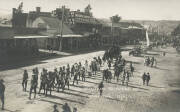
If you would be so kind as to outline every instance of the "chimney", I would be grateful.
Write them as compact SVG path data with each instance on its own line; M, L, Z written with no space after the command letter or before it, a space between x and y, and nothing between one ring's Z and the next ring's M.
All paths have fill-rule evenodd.
M36 7L36 12L39 13L40 13L41 9L40 7Z

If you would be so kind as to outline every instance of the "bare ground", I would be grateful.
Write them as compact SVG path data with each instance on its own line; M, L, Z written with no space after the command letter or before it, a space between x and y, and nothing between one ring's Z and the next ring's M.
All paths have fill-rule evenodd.
M43 95L37 95L36 99L28 100L28 92L22 92L21 81L22 77L23 69L28 69L29 75L31 75L32 68L37 67L41 69L44 67L52 70L56 67L62 66L68 63L72 63L91 59L95 56L102 55L103 51L96 52L85 54L54 59L44 60L46 61L41 61L33 65L21 67L9 70L1 71L0 76L4 78L6 86L6 99L5 112L52 112L53 106L56 103L60 112L62 111L62 105L67 102L71 108L76 107L78 110L78 112L180 112L180 73L180 56L176 53L175 49L169 47L165 49L156 49L150 52L146 55L154 56L157 60L158 64L156 68L144 67L143 62L143 57L129 57L127 52L123 52L123 57L130 61L134 61L135 70L134 77L130 77L130 83L128 87L121 85L121 81L117 83L114 79L111 83L105 83L104 93L102 97L99 97L99 93L97 89L97 85L102 79L102 74L100 73L96 76L89 78L88 77L86 82L81 82L76 86L70 86L70 90L65 90L65 93L53 91L51 96L46 97ZM143 72L150 72L151 76L150 86L143 86L142 83L141 76ZM161 51L166 51L167 53L166 57L161 56ZM29 85L28 88L29 91Z

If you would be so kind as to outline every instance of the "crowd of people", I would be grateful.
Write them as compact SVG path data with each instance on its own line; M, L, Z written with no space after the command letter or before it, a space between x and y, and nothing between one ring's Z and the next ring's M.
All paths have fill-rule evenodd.
M144 66L157 67L157 60L153 57L151 57L147 56L146 58L145 56L144 62Z
M122 57L119 49L117 48L110 48L104 53L103 57L97 56L99 57L94 57L91 61L85 60L84 63L82 62L75 63L70 66L70 63L65 66L59 67L59 69L55 68L54 71L46 70L48 69L43 68L41 73L38 71L40 71L37 67L32 70L32 76L30 84L29 99L31 99L31 94L34 93L34 98L36 98L38 83L40 84L38 93L41 94L42 89L43 90L43 94L47 96L48 92L50 96L52 92L52 90L56 90L58 92L63 91L70 88L70 85L78 85L78 82L81 81L85 82L87 77L91 77L92 75L96 75L97 73L102 71L102 81L110 82L113 78L117 80L118 83L121 77L122 86L126 83L126 85L128 85L129 79L132 75L133 77L134 68L131 61L128 66L128 62L123 58ZM28 80L29 78L27 70L24 70L22 84L23 91L27 91ZM70 80L72 80L72 84L70 84ZM102 85L98 87L102 88ZM101 95L102 90L100 91Z
M66 66L62 66L58 68L54 68L54 70L49 70L45 68L41 68L43 69L41 70L37 67L32 70L32 75L31 80L29 76L28 70L24 70L24 71L22 79L22 88L25 93L27 91L27 87L28 85L30 89L29 94L29 99L31 99L31 96L33 92L34 94L34 98L36 98L37 90L38 88L38 94L44 94L45 96L50 95L52 95L52 91L62 92L66 90L66 89L70 89L70 86L74 86L79 84L79 81L86 82L87 78L94 76L95 76L100 73L101 75L102 73L102 80L99 84L98 87L100 95L101 97L103 94L104 82L109 83L111 83L112 78L113 79L118 83L120 82L121 85L126 85L127 87L130 80L130 77L134 77L133 73L135 70L134 65L133 67L133 62L125 60L122 56L119 48L111 48L106 51L102 57L98 56L90 60L85 60L84 62L80 62L72 64L73 65L67 64ZM145 84L145 80L147 85L149 84L150 78L150 74L148 73L144 73L143 78L143 84ZM147 66L154 66L154 63L155 59L153 56L151 60L148 56L147 61ZM30 79L30 82L31 83L28 83L29 79ZM0 83L0 86L4 84ZM43 90L43 93L40 92Z

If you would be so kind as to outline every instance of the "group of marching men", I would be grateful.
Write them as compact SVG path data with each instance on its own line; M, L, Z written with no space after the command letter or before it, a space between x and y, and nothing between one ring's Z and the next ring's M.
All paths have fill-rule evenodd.
M100 70L102 66L103 70L103 75L102 80L103 80L100 84L99 90L101 90L103 86L103 81L110 82L113 77L112 74L114 74L114 79L116 79L118 83L121 76L122 86L125 82L128 87L129 77L133 76L134 68L131 61L129 65L128 65L126 60L122 58L121 54L117 51L118 49L111 48L105 52L102 58L100 56L92 58L94 59L89 63L86 59L83 65L81 62L77 63L74 63L71 67L68 63L67 66L60 67L59 70L56 68L52 71L48 71L47 69L43 68L41 73L40 74L37 67L32 70L33 75L32 76L30 85L29 98L30 99L31 99L31 95L34 90L34 99L36 96L36 88L37 90L39 79L40 81L39 93L40 95L42 89L45 95L47 95L49 91L50 96L52 91L56 89L57 92L59 92L60 88L63 92L67 86L68 90L70 86L70 80L72 80L72 85L77 84L81 80L85 82L86 78L97 74ZM28 74L27 70L24 70L23 79L22 83L23 91L26 91L27 87L28 79ZM112 67L114 67L114 71L111 71ZM39 73L40 75L40 77L39 78Z
M34 90L34 99L36 96L36 90L38 86L39 77L40 79L39 95L41 92L41 90L44 90L44 94L47 95L49 91L50 96L52 91L53 90L57 89L57 92L59 92L60 88L63 92L67 86L67 89L69 89L70 85L70 80L72 80L72 85L77 84L78 84L78 81L83 80L81 81L85 82L87 76L96 75L97 72L100 71L100 67L102 63L102 59L98 56L99 57L94 57L92 61L90 63L86 60L83 66L81 63L81 62L73 64L70 68L70 66L68 63L67 66L60 67L59 70L56 68L55 67L54 71L48 71L47 69L43 68L41 73L39 73L39 71L37 67L32 70L33 75L32 76L30 86L29 99L31 99L31 95ZM22 83L23 91L26 91L28 82L28 74L27 70L24 70ZM40 78L39 76L40 74Z
M120 53L120 55L115 57L111 60L111 59L106 60L104 65L103 76L103 80L106 80L106 82L111 82L112 77L113 78L117 80L118 83L120 78L121 78L122 84L123 86L125 82L128 87L129 78L132 76L133 76L134 68L132 64L132 63L131 61L128 65L128 62L124 59L122 57ZM110 72L112 71L110 71L112 66L114 67L114 71L113 72L115 73ZM113 77L112 73L113 74L115 75ZM107 60L107 64L106 62Z
M113 55L109 55L111 51L107 50L102 58L103 62L103 77L102 81L103 80L99 85L98 87L100 92L100 97L102 94L104 86L103 81L106 81L107 83L111 82L112 78L116 79L117 83L118 83L120 78L121 78L122 84L123 86L125 83L127 87L128 85L129 80L130 82L130 77L132 77L133 76L134 68L132 64L132 63L131 61L128 65L128 61L127 61L123 58L122 57L121 53L116 51L115 49L116 52L113 52ZM112 67L114 67L113 71L112 68ZM113 75L114 73L114 77ZM111 52L112 54L112 51Z

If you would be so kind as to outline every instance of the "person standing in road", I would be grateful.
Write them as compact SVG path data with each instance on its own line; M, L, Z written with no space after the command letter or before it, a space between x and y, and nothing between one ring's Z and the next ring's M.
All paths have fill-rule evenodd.
M31 99L31 95L33 90L34 90L34 98L36 98L36 94L37 82L37 75L32 75L31 84L29 95L29 99Z
M75 80L77 85L78 83L78 76L79 72L77 71L76 70L73 81L73 85L74 85Z
M98 87L100 92L100 96L102 96L104 86L103 81L101 82L100 83Z
M154 57L152 57L150 61L151 63L151 67L153 67L154 63Z
M2 104L2 110L4 110L4 102L5 98L4 97L5 89L4 80L2 78L0 81L0 97Z
M157 67L157 61L154 57L154 67Z
M142 74L143 85L145 85L146 78L147 76L145 72L144 72L143 76Z
M163 56L167 55L166 54L166 52L163 52Z
M129 82L130 75L129 71L127 71L126 76L126 86L128 86L128 82Z
M130 66L131 76L133 76L134 68L132 64L132 63L131 61Z
M124 68L123 72L122 83L123 86L126 78L126 70Z
M23 89L23 91L26 91L28 79L28 75L27 70L24 70L23 77L22 85Z
M150 75L151 74L147 73L146 81L147 87L149 84L150 79L151 81Z

